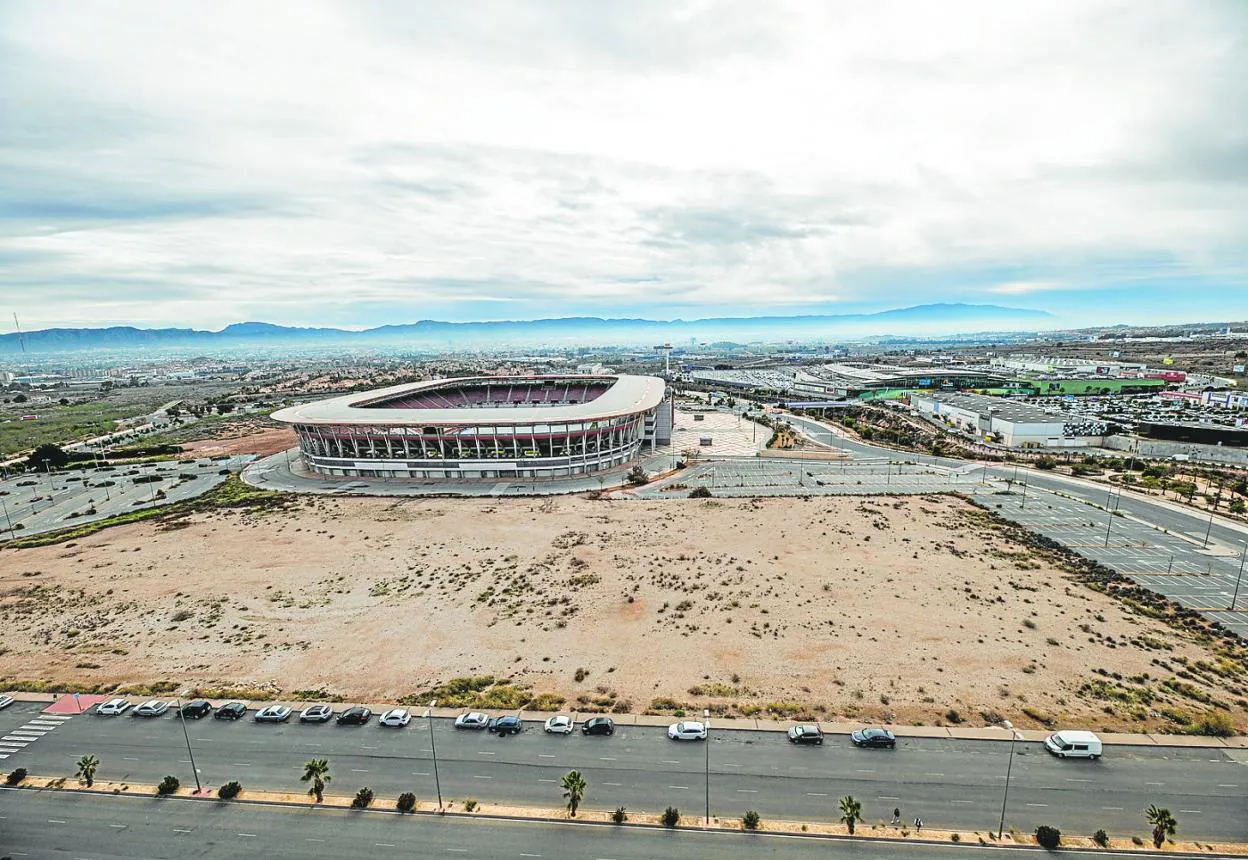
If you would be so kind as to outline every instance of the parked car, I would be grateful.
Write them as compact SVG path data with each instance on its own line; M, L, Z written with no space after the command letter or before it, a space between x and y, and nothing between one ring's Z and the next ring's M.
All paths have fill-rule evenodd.
M244 704L240 702L230 702L223 705L217 709L214 715L214 719L231 720L236 720L244 716L246 712L246 708Z
M199 719L209 714L212 710L212 706L208 701L201 699L197 699L181 705L180 712L182 717L187 718Z
M548 719L544 725L544 732L552 734L561 734L566 735L572 733L574 724L570 716L564 715L555 715Z
M156 699L145 702L136 708L134 712L134 716L149 717L154 717L162 715L169 710L170 704L168 701Z
M379 724L383 726L392 727L404 727L408 725L411 719L410 713L405 708L395 708L388 711L379 718Z
M876 727L870 727L857 730L851 733L851 739L856 746L865 747L894 748L896 743L895 736L891 731Z
M4 709L11 705L14 701L14 697L7 695L0 695L0 710Z
M473 729L477 730L484 729L488 726L490 719L487 714L479 712L469 712L459 715L455 720L454 727L458 729Z
M583 735L613 735L614 731L614 724L611 718L607 717L594 717L582 724L581 730Z
M371 710L365 707L359 706L355 706L347 709L338 714L335 722L340 725L362 725L368 722L372 715Z
M299 722L327 722L333 715L332 709L329 705L323 704L315 704L306 708L299 714Z
M1103 748L1100 739L1091 731L1063 730L1050 735L1045 739L1044 744L1048 751L1060 758L1087 758L1095 760L1101 756Z
M505 715L490 720L487 727L489 732L498 734L502 736L509 734L519 734L522 730L522 723L519 717L515 715Z
M795 744L812 744L821 745L823 742L823 734L821 730L817 725L808 724L791 727L787 732L789 741Z
M709 734L705 723L690 721L681 721L669 727L668 732L668 738L676 740L705 740Z
M131 703L126 698L115 698L96 706L96 712L98 715L111 716L119 715L123 713L131 707Z
M289 719L292 713L292 709L288 706L280 705L270 705L256 712L253 719L258 722L284 722Z

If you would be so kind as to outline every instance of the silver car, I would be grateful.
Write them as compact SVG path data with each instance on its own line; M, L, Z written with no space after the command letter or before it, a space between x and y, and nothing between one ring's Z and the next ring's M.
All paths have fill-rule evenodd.
M137 707L134 712L134 716L149 717L154 717L162 715L169 709L170 704L167 700L150 700Z

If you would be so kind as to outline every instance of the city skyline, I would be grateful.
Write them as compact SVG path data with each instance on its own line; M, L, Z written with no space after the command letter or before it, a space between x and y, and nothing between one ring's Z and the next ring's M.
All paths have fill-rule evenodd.
M635 4L603 11L563 2L480 8L380 3L213 6L209 12L165 5L9 4L0 13L0 101L8 118L0 128L0 252L4 305L28 328L113 326L219 328L242 321L355 328L430 319L458 322L588 316L647 319L852 314L942 302L1001 305L1049 312L1056 327L1248 319L1248 212L1243 205L1248 13L1241 4L987 3L797 6L767 15L751 4Z

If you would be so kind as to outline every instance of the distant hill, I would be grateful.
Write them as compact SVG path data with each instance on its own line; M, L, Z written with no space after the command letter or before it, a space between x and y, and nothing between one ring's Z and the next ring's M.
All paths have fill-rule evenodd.
M728 317L670 321L576 317L530 320L458 323L428 320L355 331L332 328L302 328L255 322L236 323L216 332L187 329L143 329L132 327L43 329L22 334L0 335L0 354L35 353L87 350L165 349L279 345L283 344L367 346L371 344L420 348L502 346L646 345L695 339L745 341L779 339L827 339L893 335L927 336L988 331L1015 331L1050 328L1055 320L1048 312L991 305L929 304L866 314L790 316Z

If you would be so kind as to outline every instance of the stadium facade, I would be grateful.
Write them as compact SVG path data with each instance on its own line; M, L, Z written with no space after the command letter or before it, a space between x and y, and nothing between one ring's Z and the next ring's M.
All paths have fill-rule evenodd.
M654 377L618 375L562 375L554 376L456 378L406 384L299 405L276 411L272 418L293 426L306 468L320 475L419 480L560 478L582 475L626 465L646 450L671 443L672 405L664 380Z

